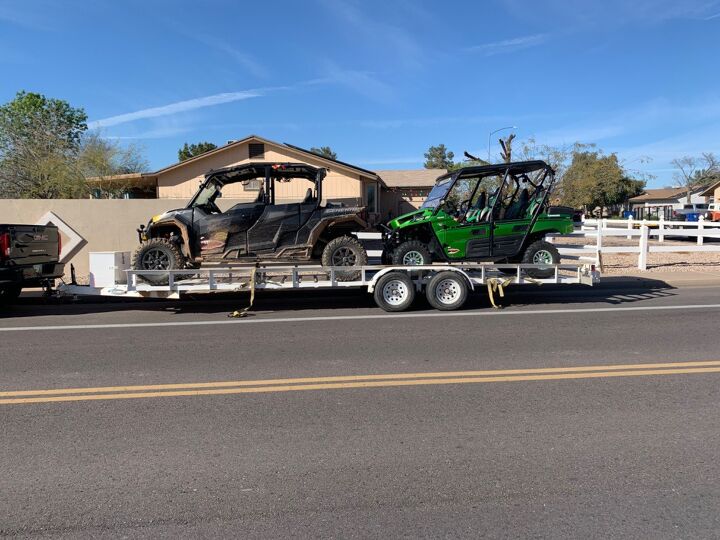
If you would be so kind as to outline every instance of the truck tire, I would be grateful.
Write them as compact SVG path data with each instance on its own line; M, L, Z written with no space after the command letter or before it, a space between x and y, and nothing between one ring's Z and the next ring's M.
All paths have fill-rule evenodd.
M12 302L18 298L22 290L22 286L15 284L0 285L0 304L8 304Z
M527 264L560 264L560 256L556 247L552 244L544 240L537 240L528 246L523 254L522 263ZM542 267L535 269L527 269L526 272L531 277L539 279L544 279L553 277L556 270L552 267Z
M368 259L366 250L356 238L349 236L340 236L330 241L325 247L322 253L321 260L322 265L326 267L359 267L367 265ZM335 276L338 281L351 281L358 280L361 276L361 272L359 271L336 271Z
M401 266L430 265L432 261L431 255L426 245L422 242L415 240L411 240L401 244L393 251L391 264Z
M468 285L466 280L462 275L457 272L451 271L444 271L438 273L431 279L426 288L426 296L428 301L433 308L444 311L449 311L458 309L463 306L468 296Z
M153 238L141 243L136 249L133 254L131 264L133 270L178 270L186 267L186 259L176 244L164 238ZM160 285L167 284L169 279L168 274L151 275L140 276L141 279L153 285ZM187 276L176 276L177 279Z
M415 287L413 281L407 273L400 271L393 271L381 276L375 286L373 294L376 304L385 311L390 312L399 312L408 309L412 304L415 298Z

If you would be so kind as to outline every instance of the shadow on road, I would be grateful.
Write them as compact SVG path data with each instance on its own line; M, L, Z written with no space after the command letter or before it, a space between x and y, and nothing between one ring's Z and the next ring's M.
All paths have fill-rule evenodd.
M249 302L249 293L227 293L187 297L181 300L129 299L82 297L77 300L23 296L16 305L6 306L0 311L0 319L41 316L63 316L120 312L149 312L173 314L216 314L223 315L245 308ZM602 282L591 288L578 285L529 285L525 286L509 285L505 290L505 297L500 299L496 293L496 302L505 307L522 307L546 305L563 305L569 307L580 304L601 304L620 305L673 296L677 295L675 288L663 281L649 278L623 278L605 277ZM258 291L254 305L248 316L252 317L254 312L295 312L325 310L378 309L371 295L362 290L343 290L339 291ZM476 288L476 294L471 295L464 309L490 309L490 303L485 288ZM431 309L423 295L418 295L413 310L422 311Z

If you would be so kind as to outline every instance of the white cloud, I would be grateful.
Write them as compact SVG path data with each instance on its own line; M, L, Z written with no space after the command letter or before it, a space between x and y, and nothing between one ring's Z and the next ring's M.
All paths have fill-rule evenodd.
M473 46L464 49L469 52L480 53L486 56L491 56L499 54L509 53L537 46L548 40L548 34L535 34L527 36L510 39Z
M208 35L190 33L179 30L182 34L207 46L215 49L228 55L232 58L240 65L253 75L260 78L266 78L268 75L268 71L265 66L259 63L254 56L247 52L237 49L229 43Z
M144 109L137 111L118 115L89 122L87 126L91 129L108 127L144 119L166 116L207 107L258 97L264 95L263 91L257 90L241 91L217 94L173 103L166 105Z

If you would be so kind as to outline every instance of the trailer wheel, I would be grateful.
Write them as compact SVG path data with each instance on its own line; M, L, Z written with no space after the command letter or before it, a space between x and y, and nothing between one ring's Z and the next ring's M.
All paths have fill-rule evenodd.
M543 240L537 240L528 246L523 255L522 262L526 264L559 264L560 260L560 256L556 247L552 244ZM530 277L539 279L552 278L555 272L553 266L525 270Z
M185 258L174 243L164 238L153 238L144 242L137 247L132 257L131 265L134 270L176 270L184 268L186 263ZM141 279L155 285L160 285L167 284L169 280L168 274L140 276ZM176 276L176 279L181 279L190 276Z
M456 272L450 271L444 271L438 273L431 279L426 288L426 297L431 306L438 310L449 311L458 309L464 305L468 295L468 287L467 282L464 277Z
M374 298L377 305L385 311L390 312L396 312L403 311L409 308L413 302L415 297L415 285L410 277L407 273L399 272L390 272L382 276L378 281L374 289Z
M21 285L12 284L9 284L0 286L0 304L6 304L10 303L19 297L22 289Z

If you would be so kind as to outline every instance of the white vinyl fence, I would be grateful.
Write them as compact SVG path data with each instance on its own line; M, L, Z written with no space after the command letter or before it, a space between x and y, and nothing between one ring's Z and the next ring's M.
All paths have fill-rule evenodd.
M713 252L720 253L720 243L705 245L704 239L720 239L720 222L705 221L702 216L698 222L670 221L660 220L656 221L625 219L584 219L580 229L568 235L554 235L549 238L550 242L559 237L578 237L592 239L592 243L580 245L559 244L558 250L563 258L592 262L598 266L602 267L602 255L612 253L638 253L637 267L641 270L647 270L647 253L690 252ZM650 245L649 238L656 238L660 243L664 243L666 237L696 238L695 245L686 244ZM604 246L603 239L608 237L623 237L630 241L627 245Z

